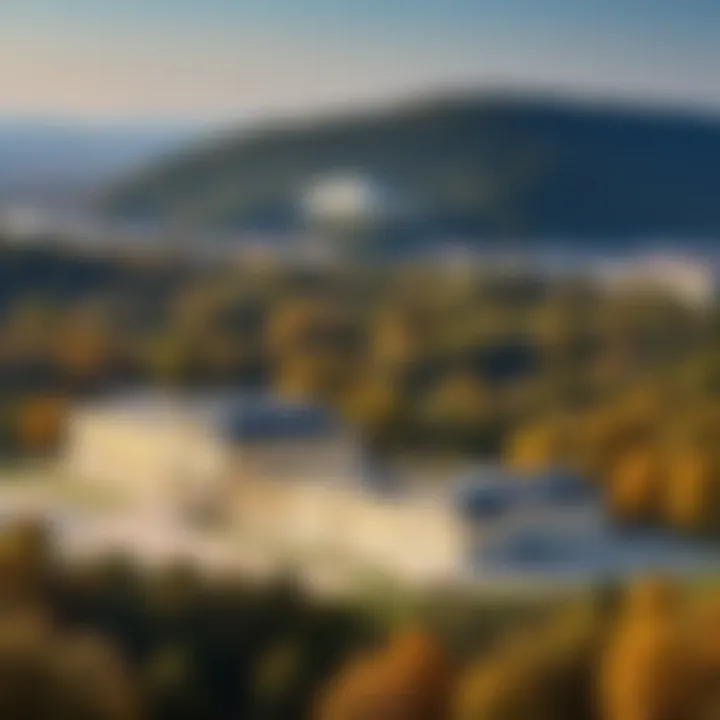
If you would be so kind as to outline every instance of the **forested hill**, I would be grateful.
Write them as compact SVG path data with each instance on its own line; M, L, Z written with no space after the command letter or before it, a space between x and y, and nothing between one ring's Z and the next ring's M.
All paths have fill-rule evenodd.
M135 218L172 220L208 228L284 229L298 224L297 197L319 174L350 170L361 171L390 183L423 209L423 227L434 232L467 234L482 237L570 238L579 240L663 237L712 239L720 236L720 118L696 117L681 113L499 96L446 99L318 121L295 121L226 135L195 147L111 190L104 206L115 215Z

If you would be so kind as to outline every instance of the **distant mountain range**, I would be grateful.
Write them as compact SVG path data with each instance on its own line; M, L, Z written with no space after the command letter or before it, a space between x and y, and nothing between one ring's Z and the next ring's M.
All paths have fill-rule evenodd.
M142 164L157 161L163 154L177 149L188 141L196 130L188 126L126 124L100 124L28 119L0 119L0 204L20 201L50 203L60 203L81 198L93 193L101 186L116 182L124 174L138 171Z
M533 98L479 95L423 101L394 108L317 120L289 121L214 138L168 157L112 188L103 205L115 217L179 222L186 227L281 230L297 228L303 223L297 198L319 177L342 171L360 172L397 189L422 209L422 228L429 232L483 238L557 238L618 240L657 237L720 239L720 118L693 116L686 113Z

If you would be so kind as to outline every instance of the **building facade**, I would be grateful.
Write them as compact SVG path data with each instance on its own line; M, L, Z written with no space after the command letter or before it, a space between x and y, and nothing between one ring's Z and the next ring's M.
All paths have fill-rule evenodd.
M608 522L594 486L569 473L555 470L533 475L514 475L498 466L475 467L465 474L422 482L410 472L393 472L367 460L355 435L320 406L283 402L271 397L224 393L214 397L145 395L124 397L79 408L72 417L65 468L72 477L121 493L138 501L184 511L212 508L249 543L288 549L305 557L331 558L337 563L384 571L396 579L416 583L463 581L501 576L562 575L569 577L594 577L650 567L692 563L692 550L670 538L644 532L622 533Z

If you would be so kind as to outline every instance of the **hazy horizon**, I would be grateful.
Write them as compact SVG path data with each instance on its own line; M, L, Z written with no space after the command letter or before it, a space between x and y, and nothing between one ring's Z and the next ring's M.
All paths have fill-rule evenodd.
M63 132L127 136L156 136L165 132L178 137L202 139L205 134L227 131L250 130L280 121L320 121L366 114L380 114L421 105L429 101L444 102L481 100L536 103L611 112L622 112L703 120L720 121L720 103L691 102L669 98L641 97L620 93L583 91L554 87L489 83L485 84L452 86L447 84L407 90L392 97L371 99L361 98L345 103L329 103L287 111L270 108L251 113L223 116L101 116L69 115L53 111L31 113L9 112L0 107L0 132L16 131L24 133Z

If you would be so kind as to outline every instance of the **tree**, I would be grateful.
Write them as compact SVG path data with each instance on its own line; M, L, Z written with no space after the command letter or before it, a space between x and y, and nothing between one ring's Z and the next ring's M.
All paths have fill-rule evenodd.
M697 672L693 660L692 641L682 624L682 606L678 591L662 579L651 578L637 583L631 587L614 631L610 634L599 677L599 695L603 720L650 720L666 718L692 718L697 701L696 688Z
M409 310L393 309L379 314L373 319L370 336L370 355L373 361L381 367L390 367L407 365L415 359L422 353L425 342L422 318L419 313Z
M137 720L142 717L139 697L125 663L111 643L95 635L80 635L63 631L45 618L40 621L26 616L21 620L14 614L0 622L0 716L10 718L26 718L34 720Z
M395 378L387 373L369 373L350 385L348 389L342 394L340 401L342 412L349 420L356 423L362 428L383 432L388 430L397 424L403 416L403 409L409 398L404 397Z
M84 718L91 720L137 720L142 717L141 703L135 682L121 654L106 638L95 634L72 634L64 637L53 650L54 672L59 684L58 691L61 709L51 717Z
M303 649L299 642L291 640L273 644L261 654L253 669L253 697L256 714L264 720L271 720L275 717L279 720L297 715L302 709L302 704L306 699L302 692L307 670L305 666L306 659L303 655Z
M5 603L25 602L40 597L48 582L52 560L52 550L51 541L46 527L42 524L31 521L22 521L11 524L0 536L0 600Z
M212 705L201 685L191 649L178 644L157 647L143 668L142 685L151 717L163 720L190 720L205 716Z
M199 363L200 348L185 337L165 333L155 337L141 347L140 352L143 366L148 370L152 379L160 384L183 385L191 381L197 374Z
M534 471L546 469L564 459L565 441L563 429L559 423L550 419L524 426L515 431L507 444L505 455L508 463L517 469Z
M720 717L720 597L717 591L703 592L690 609L686 630L688 637L693 638L693 649L698 675L696 693L698 709L697 720L713 720Z
M17 441L22 450L29 453L43 453L55 448L62 438L67 412L65 399L54 396L42 396L29 399L20 404L17 417Z
M664 466L658 450L653 446L641 446L620 456L616 462L607 481L610 510L615 517L623 521L636 522L657 519L666 479Z
M266 348L273 357L280 357L290 352L314 349L314 341L344 324L345 318L336 308L326 304L315 298L299 298L295 297L282 302L270 313L265 330L265 340Z
M446 716L452 670L445 654L432 637L421 631L414 631L395 636L386 648L368 656L362 656L341 672L329 686L321 698L316 716L320 720L439 720Z
M682 452L675 453L668 464L668 477L666 494L665 517L671 525L681 531L701 533L717 530L720 519L720 479L714 459L709 452L698 448L691 448Z
M76 323L63 328L56 339L54 349L54 360L58 367L69 377L86 383L107 380L118 363L120 352L108 326Z
M451 717L455 720L553 720L593 717L593 696L591 690L596 671L595 663L604 629L603 617L593 604L584 604L563 612L556 618L538 627L512 635L468 667L461 677L456 690Z
M343 358L329 352L303 352L288 355L280 358L276 364L276 371L274 377L274 386L277 392L284 397L292 399L309 400L321 398L332 398L347 381L350 369Z
M504 424L488 388L472 373L462 371L443 378L422 398L418 413L418 424L428 442L435 443L444 448L485 455L497 455L502 445Z

